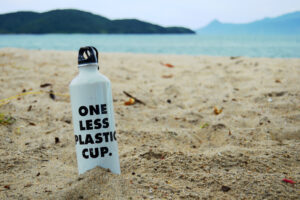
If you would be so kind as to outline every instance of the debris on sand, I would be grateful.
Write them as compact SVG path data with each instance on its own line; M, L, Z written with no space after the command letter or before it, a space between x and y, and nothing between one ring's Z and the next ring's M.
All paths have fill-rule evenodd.
M162 78L169 79L173 77L173 75L171 74L169 75L162 75Z
M50 98L54 100L55 100L56 97L53 91L51 90L50 89L49 96Z
M124 94L129 97L133 99L135 101L133 102L139 103L143 105L146 105L143 101L133 96L127 92L125 91L123 91ZM131 103L130 105L132 105Z
M59 137L55 137L55 144L59 143L60 141Z
M130 98L129 99L129 100L125 102L124 101L124 105L129 106L130 105L134 105L136 101L134 100L136 99Z
M52 86L52 84L50 83L43 83L45 84L41 84L40 87L43 88L50 86Z
M221 188L222 191L225 192L229 192L227 191L231 190L231 188L227 186L224 186L224 184Z
M218 115L222 113L223 109L224 108L218 109L215 105L214 110L214 114Z
M296 182L290 179L288 179L285 178L281 180L286 183L295 184Z
M174 68L175 66L171 64L167 63L160 62L160 64L169 68Z
M9 116L2 113L0 113L0 125L10 125L12 124L17 120L13 117Z
M230 59L232 60L240 58L240 56L231 56Z

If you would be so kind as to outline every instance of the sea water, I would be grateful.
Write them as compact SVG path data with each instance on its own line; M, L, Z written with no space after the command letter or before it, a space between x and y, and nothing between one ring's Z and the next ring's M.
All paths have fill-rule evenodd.
M167 54L205 55L220 56L237 56L260 57L269 57L296 58L300 58L300 35L239 35L196 35L174 34L170 35L148 34L43 34L39 35L33 34L14 34L10 35L0 35L0 48L8 47L12 47L28 49L66 50L77 51L80 46L95 46L101 52L119 52L142 53Z

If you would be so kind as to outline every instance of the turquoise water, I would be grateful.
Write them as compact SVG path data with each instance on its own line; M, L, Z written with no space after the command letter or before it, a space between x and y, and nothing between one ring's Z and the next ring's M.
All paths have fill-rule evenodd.
M77 51L82 46L93 45L101 52L119 52L173 54L203 55L226 56L270 57L300 57L300 35L286 36L256 36L252 35L230 36L195 35L114 35L92 34L56 34L34 35L0 35L0 48L7 47L13 47L29 49L73 50Z

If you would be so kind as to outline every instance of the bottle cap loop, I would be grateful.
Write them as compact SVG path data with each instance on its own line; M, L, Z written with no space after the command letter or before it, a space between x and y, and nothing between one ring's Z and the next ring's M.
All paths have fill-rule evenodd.
M83 64L96 63L97 65L98 61L98 52L96 48L92 46L87 46L85 47L81 47L79 51L78 58L78 63L79 65Z

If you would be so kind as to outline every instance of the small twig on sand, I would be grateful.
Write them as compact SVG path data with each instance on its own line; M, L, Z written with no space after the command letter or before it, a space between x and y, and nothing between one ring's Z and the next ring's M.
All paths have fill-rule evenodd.
M134 99L136 103L139 103L143 105L146 105L144 102L133 96L127 92L125 91L123 91L124 94L129 97Z

